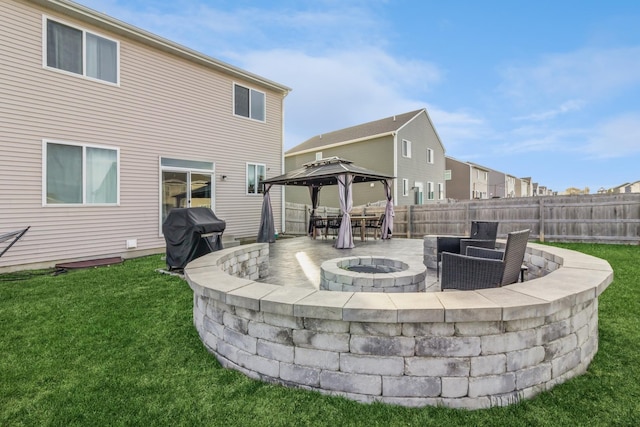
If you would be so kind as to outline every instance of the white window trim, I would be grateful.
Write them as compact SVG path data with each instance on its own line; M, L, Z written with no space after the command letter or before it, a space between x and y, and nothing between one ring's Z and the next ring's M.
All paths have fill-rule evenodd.
M434 182L429 182L428 180L427 185L427 200L435 200L435 189Z
M403 139L401 143L401 153L404 158L411 158L412 156L412 152L411 141L404 139ZM406 154L405 151L405 145L406 147Z
M427 148L427 163L430 164L434 164L434 150Z
M322 152L320 151L321 152L316 152L315 155L315 160L317 161L322 159L323 158L322 156Z
M239 118L246 119L261 123L266 123L267 107L267 99L266 92L261 91L244 84L233 82L232 91L232 112L234 116ZM248 89L250 91L249 96L249 117L244 116L236 114L235 107L235 87L238 86ZM264 98L264 119L262 120L251 117L251 91L257 92L263 94Z
M120 42L117 40L100 33L80 27L60 19L44 15L42 17L42 64L45 69L71 76L113 86L120 87ZM83 58L83 67L82 74L79 74L53 67L47 66L47 22L48 20L65 25L83 32L83 50L82 54ZM89 33L113 42L116 44L116 83L91 77L86 75L86 34Z
M402 179L402 184L403 196L408 196L409 183L408 179Z
M438 200L444 200L444 187L443 183L438 183Z
M256 166L256 171L257 173L257 167L260 166L264 167L265 174L265 178L266 180L266 175L267 169L266 164L254 162L246 162L245 171L245 194L248 196L258 196L262 197L264 193L258 192L259 186L256 188L256 192L252 193L251 194L248 190L248 181L249 177L247 171L248 173L248 167L252 164L255 168ZM257 181L257 177L256 175L256 179Z
M42 146L42 206L45 207L97 207L102 207L120 206L120 189L121 185L120 172L120 148L116 147L93 144L65 141L50 139L42 139ZM59 203L51 204L47 203L47 144L53 144L75 146L83 147L83 155L82 160L83 164L82 181L82 191L83 203ZM95 148L116 151L117 171L117 178L116 203L86 203L86 148Z

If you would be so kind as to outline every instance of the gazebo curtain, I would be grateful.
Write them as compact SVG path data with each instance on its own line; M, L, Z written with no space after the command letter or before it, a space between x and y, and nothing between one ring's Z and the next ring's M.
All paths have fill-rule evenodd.
M392 235L394 219L395 214L393 206L391 184L391 180L383 180L387 201L385 208L385 217L382 224L382 239L390 239Z
M349 174L342 174L337 177L341 212L342 212L342 218L335 247L341 249L346 248L350 249L355 247L353 239L350 213L352 209L353 205L352 191L353 175Z
M312 203L312 209L309 222L308 229L308 234L312 236L314 224L314 219L316 211L318 204L319 194L321 187L312 185L313 186L309 186L310 195Z
M265 184L264 187L263 202L262 206L261 221L259 232L257 238L257 242L266 242L271 243L275 242L275 231L274 222L269 192L273 184Z

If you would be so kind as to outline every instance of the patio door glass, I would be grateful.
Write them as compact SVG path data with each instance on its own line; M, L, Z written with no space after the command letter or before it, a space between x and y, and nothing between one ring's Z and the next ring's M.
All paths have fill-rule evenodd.
M160 230L164 221L171 209L176 208L206 207L212 209L214 200L212 182L213 176L213 163L189 161L161 158L161 197ZM206 170L199 170L187 169L191 166L200 169L210 169L210 171Z

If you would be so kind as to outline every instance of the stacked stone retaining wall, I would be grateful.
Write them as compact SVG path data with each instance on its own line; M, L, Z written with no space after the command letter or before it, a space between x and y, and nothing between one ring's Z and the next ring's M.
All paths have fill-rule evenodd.
M586 371L598 348L598 297L612 281L612 268L603 260L568 250L532 244L528 247L529 262L543 272L537 279L500 288L471 291L396 294L323 291L309 288L273 285L254 281L268 273L268 244L253 244L212 253L189 263L184 274L194 292L194 324L204 344L225 367L235 369L255 379L339 395L362 402L382 402L407 406L443 405L448 407L474 409L506 405L535 395Z

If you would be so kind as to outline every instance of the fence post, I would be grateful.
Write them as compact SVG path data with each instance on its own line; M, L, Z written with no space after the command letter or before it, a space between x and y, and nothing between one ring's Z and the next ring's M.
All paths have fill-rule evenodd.
M545 225L544 208L544 199L540 198L539 200L540 212L540 221L539 226L540 230L539 231L539 240L544 243L544 229Z
M413 205L408 205L407 214L407 238L411 238L412 230L412 222L413 220L412 215Z

